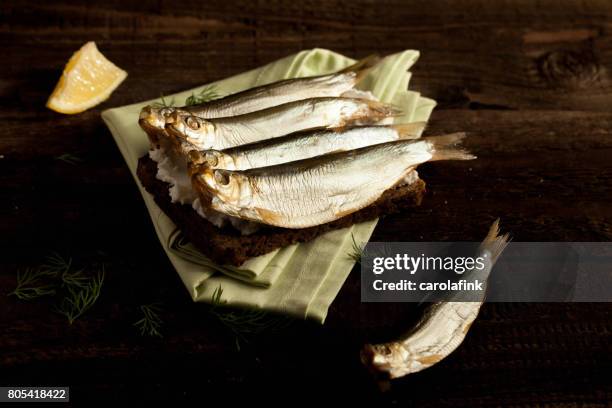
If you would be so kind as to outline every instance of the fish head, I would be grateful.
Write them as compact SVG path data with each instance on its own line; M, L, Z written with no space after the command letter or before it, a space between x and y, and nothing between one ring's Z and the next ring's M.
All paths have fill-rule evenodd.
M212 168L220 168L221 166L220 165L222 160L223 154L219 151L213 150L209 150L204 153L204 158L207 164Z
M198 150L192 150L188 152L188 155L189 163L194 166L199 166L206 163L205 157L203 152Z
M208 168L215 169L222 169L233 170L234 168L228 159L228 156L219 151L210 149L208 150L194 150L196 149L188 151L187 153L191 174L194 174L202 169Z
M417 372L432 365L427 363L431 360L436 360L437 355L429 356L420 356L415 352L406 348L403 344L396 342L381 344L369 344L365 345L361 353L361 360L374 374L383 374L383 378L397 378L408 374Z
M212 147L212 142L214 138L214 133L215 127L211 122L183 111L175 111L166 122L166 130L172 135L177 138L200 148L205 149Z
M145 106L140 113L138 122L140 126L147 134L151 142L152 143L159 146L162 141L167 138L167 134L165 131L165 117L171 114L173 108L166 107L160 108L152 106Z
M213 169L207 166L199 168L198 174L195 175L196 181L200 186L208 191L212 195L225 202L230 203L238 201L242 195L249 194L244 187L248 187L247 183L243 183L242 176L237 172L221 169Z
M166 123L166 119L172 115L175 109L171 107L164 107L158 108L150 105L143 108L140 113L139 118L139 123L141 127L145 128L160 130L164 130Z
M211 149L209 150L201 151L201 161L209 167L213 169L219 169L234 170L235 168L233 161L231 156L227 155L220 151Z
M211 149L205 150L193 150L189 152L189 157L190 161L194 164L201 165L205 165L211 168L224 168L221 163L223 157L223 153L219 151Z
M193 178L197 175L202 172L203 169L207 166L205 161L201 152L197 150L190 150L187 154L187 158L188 158L187 162L188 172L189 176Z
M208 148L212 146L212 140L214 137L214 125L209 121L186 112L177 110L171 114L169 118L166 121L165 127L168 132L175 137L183 140L195 146L203 148Z

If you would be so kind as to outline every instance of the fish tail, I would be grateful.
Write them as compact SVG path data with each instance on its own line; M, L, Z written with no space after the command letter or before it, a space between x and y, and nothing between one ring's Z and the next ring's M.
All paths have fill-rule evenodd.
M465 132L459 132L440 136L429 137L425 139L430 142L433 148L433 154L432 161L441 160L471 160L477 158L459 145L466 136Z
M511 239L509 234L499 235L499 224L500 222L499 217L491 226L487 235L481 244L481 250L486 250L490 253L491 259L490 258L491 263L494 263L505 249Z
M423 131L426 126L426 122L414 122L410 123L391 125L390 127L395 130L398 134L398 140L411 139L416 139L420 137Z
M339 71L339 73L344 73L355 72L355 83L359 82L370 72L372 68L378 64L382 60L378 54L372 54L368 56L345 68Z

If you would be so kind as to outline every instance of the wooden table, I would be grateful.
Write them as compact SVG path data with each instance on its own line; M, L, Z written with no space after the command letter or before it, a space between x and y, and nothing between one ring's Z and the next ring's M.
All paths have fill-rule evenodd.
M0 385L71 385L73 401L212 401L218 396L227 401L242 397L274 399L278 388L298 399L395 402L411 406L611 406L612 309L609 304L486 304L462 347L436 367L395 382L387 393L381 393L359 363L357 353L363 341L388 337L415 316L409 305L365 305L359 303L359 277L356 269L332 307L325 327L299 322L287 329L255 336L237 350L234 335L203 305L192 303L161 249L134 182L99 114L103 109L157 97L232 75L306 48L326 47L356 58L375 52L386 54L413 47L422 51L410 87L439 102L426 133L469 131L468 147L480 157L471 163L438 163L421 167L429 192L420 210L386 218L376 229L374 240L479 240L496 217L516 241L608 241L612 239L612 36L612 5L605 1L497 1L413 2L335 1L165 1L47 2L5 0L0 6L0 43L4 62L0 65L0 291ZM99 300L87 314L70 326L48 297L28 303L3 295L14 289L17 271L40 264L54 250L84 265L105 263L106 277ZM129 72L129 77L107 102L82 114L66 117L43 107L70 54L91 39L109 59ZM140 318L139 305L160 302L163 338L142 337L132 324Z

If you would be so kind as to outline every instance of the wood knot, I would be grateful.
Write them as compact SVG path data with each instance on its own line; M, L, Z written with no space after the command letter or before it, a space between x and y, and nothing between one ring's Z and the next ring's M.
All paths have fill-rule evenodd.
M591 86L596 82L599 82L602 69L597 57L591 49L577 51L553 51L541 56L538 60L538 70L541 76L552 85L568 88L583 88Z

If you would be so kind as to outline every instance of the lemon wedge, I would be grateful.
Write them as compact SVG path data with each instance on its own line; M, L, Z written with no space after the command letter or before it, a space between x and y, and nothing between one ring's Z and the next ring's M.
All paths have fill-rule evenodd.
M95 42L88 42L79 49L69 60L57 85L48 100L46 106L54 111L66 114L73 114L82 112L106 100L127 76L127 72L119 68L107 59L97 48Z

